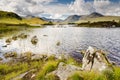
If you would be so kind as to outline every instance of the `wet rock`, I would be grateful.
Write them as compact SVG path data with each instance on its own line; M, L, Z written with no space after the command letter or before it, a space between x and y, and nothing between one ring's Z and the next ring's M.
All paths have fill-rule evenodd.
M81 68L73 65L69 64L68 65L62 62L58 65L58 69L53 72L52 75L54 73L56 75L61 79L59 80L67 80L67 79L73 72L77 71L81 71Z
M7 38L5 42L9 44L12 42L12 38L8 38L8 40Z
M31 40L31 42L34 46L35 45L38 43L38 39L37 36L33 36Z
M49 35L42 35L46 37Z
M103 70L108 69L112 70L112 67L110 66L112 66L106 55L102 50L98 50L92 47L89 47L86 51L82 60L82 69L84 70L88 70L88 71L92 70L99 71L105 71Z
M8 52L2 55L6 58L13 58L17 57L17 53L15 52Z
M15 40L13 41L17 40L18 37L16 36L12 36L12 40Z
M22 39L25 39L29 36L27 34L23 33L22 33L19 35L17 36Z
M0 57L0 61L2 61L4 59Z
M7 45L3 45L2 47L7 47Z
M56 45L59 46L60 46L60 42L57 42Z

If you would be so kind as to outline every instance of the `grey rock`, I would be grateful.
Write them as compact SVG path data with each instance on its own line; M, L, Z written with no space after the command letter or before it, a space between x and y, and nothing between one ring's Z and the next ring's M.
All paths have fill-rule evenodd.
M91 71L92 70L98 71L102 71L109 68L110 67L112 67L108 65L112 65L111 64L107 57L106 56L105 52L101 51L103 50L98 50L90 46L86 51L82 60L82 69L85 70Z
M66 64L62 62L60 63L59 64L58 69L53 72L53 73L59 77L60 79L61 80L67 80L68 77L72 74L73 74L73 72L77 71L81 71L81 68L70 64L66 65Z

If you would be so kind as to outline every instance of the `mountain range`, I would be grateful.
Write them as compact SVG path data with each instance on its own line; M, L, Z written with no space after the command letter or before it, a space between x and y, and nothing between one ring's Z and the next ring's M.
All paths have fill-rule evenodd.
M35 24L45 24L51 22L55 24L60 23L64 24L69 23L79 23L91 21L92 22L107 21L111 21L115 20L116 21L120 21L120 16L106 16L96 12L94 12L88 15L72 15L68 16L65 20L57 19L52 19L44 17L39 17L28 15L24 17L22 17L15 13L11 12L4 11L0 11L0 23L15 23L16 24L20 23Z
M74 15L70 16L66 19L63 21L69 23L73 23L80 20L85 20L89 18L96 18L105 16L101 14L96 12L94 12L88 15Z

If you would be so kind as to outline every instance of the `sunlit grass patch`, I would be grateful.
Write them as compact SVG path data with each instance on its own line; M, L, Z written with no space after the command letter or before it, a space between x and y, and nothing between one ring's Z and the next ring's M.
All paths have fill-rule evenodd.
M76 72L69 77L68 78L67 80L83 80L83 77L81 77L79 72Z
M115 80L119 80L120 78L120 67L114 67L115 72L114 70Z
M20 63L18 64L11 65L9 64L1 64L0 67L0 76L1 74L0 78L6 80L8 80L14 77L23 72L28 70L28 64L26 63Z
M45 76L46 74L51 72L55 70L57 68L58 64L58 62L56 61L50 61L46 62L44 66L42 68L38 74L36 79L39 80L45 80Z
M50 74L46 76L45 79L46 80L60 80L60 79L57 75L53 74Z

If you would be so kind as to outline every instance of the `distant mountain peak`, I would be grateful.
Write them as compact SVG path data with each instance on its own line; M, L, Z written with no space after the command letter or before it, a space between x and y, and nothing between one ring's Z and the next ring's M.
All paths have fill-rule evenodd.
M97 12L94 12L89 15L88 16L89 16L92 15L90 16L95 16L102 17L103 15Z
M65 18L64 22L70 22L71 23L79 20L81 16L79 15L73 15L69 16L66 20Z

